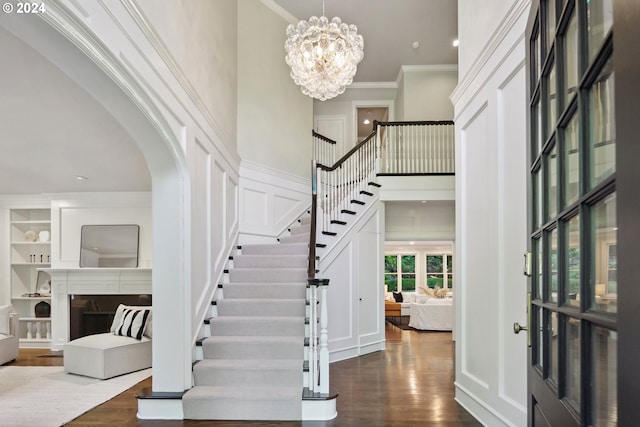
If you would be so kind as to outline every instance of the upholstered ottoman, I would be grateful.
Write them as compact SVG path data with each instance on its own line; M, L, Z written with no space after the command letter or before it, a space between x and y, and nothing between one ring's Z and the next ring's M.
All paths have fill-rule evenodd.
M151 367L152 363L152 341L144 335L140 341L130 337L115 335L111 333L104 333L82 337L65 344L63 354L65 372L101 379L105 379Z
M65 344L63 353L65 372L102 379L106 379L151 367L152 363L152 344L151 340L152 332L151 307L139 306L126 306L121 304L116 311L110 332L82 337Z

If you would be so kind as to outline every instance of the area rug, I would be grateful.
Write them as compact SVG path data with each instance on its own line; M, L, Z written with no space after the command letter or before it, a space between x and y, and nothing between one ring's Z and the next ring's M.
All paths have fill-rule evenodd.
M13 427L27 426L52 427L60 426L76 418L82 414L128 389L151 375L151 368L106 380L101 380L64 373L64 367L32 367L8 366L0 368L0 426Z

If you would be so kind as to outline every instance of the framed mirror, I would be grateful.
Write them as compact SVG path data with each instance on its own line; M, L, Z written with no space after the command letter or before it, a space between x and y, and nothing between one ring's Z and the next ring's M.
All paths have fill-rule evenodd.
M81 229L81 242L79 266L82 268L136 268L138 264L139 240L139 225L133 225L123 224L121 225L84 225Z

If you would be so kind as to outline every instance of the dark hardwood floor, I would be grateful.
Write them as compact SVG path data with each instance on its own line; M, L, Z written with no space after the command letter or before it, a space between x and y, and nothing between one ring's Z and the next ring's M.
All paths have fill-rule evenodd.
M146 380L70 422L68 426L138 426L142 427L205 426L292 426L387 426L391 427L418 426L481 426L470 414L454 401L454 344L451 340L451 333L402 330L386 322L386 350L369 354L361 357L333 363L331 367L331 388L340 392L337 403L338 417L332 421L318 422L181 421L149 421L136 419L137 402L133 395L142 388L151 386L151 379ZM63 358L49 356L46 350L22 349L18 360L11 365L34 366L51 366L62 365Z

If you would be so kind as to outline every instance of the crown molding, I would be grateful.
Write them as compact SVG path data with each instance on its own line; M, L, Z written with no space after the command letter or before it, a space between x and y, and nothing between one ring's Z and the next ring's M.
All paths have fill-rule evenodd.
M397 89L398 87L397 82L352 82L346 89Z

